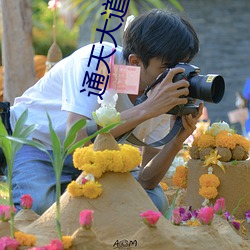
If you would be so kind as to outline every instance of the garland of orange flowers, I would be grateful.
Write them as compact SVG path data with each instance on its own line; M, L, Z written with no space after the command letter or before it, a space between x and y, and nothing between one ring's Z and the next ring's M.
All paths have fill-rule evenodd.
M238 145L242 146L246 152L250 150L250 142L248 139L241 135L237 134L233 132L225 131L221 131L215 136L212 135L207 132L203 134L199 137L195 138L192 144L192 146L197 146L200 148L199 149L211 147L213 148L216 147L224 147L229 149L233 149Z
M208 174L204 174L200 176L199 181L200 185L199 194L205 199L202 205L205 206L208 204L210 199L215 199L218 194L217 188L218 188L220 184L220 180L219 179L216 175L212 173L213 169L214 168L210 167L208 169Z

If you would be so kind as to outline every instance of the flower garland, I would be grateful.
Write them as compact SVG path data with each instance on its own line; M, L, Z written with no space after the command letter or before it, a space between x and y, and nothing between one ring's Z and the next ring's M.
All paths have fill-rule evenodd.
M182 165L181 166L177 166L176 169L175 173L172 178L173 184L178 187L182 189L188 188L187 187L188 172L188 168Z
M68 186L68 192L74 197L84 196L89 198L94 199L100 196L102 192L101 184L97 181L95 181L95 178L100 178L102 174L108 171L126 173L138 166L141 162L141 154L138 148L132 146L127 144L122 145L118 145L120 150L112 150L94 151L94 145L92 144L87 147L77 148L73 155L73 163L76 168L83 171L85 176L81 181L81 183L77 183L76 181L72 181Z
M218 177L212 173L214 168L210 167L208 169L208 174L204 174L200 176L199 181L200 185L199 194L205 199L203 203L202 202L202 206L207 206L207 203L208 205L210 199L214 199L217 197L218 193L217 189L220 184L220 181Z

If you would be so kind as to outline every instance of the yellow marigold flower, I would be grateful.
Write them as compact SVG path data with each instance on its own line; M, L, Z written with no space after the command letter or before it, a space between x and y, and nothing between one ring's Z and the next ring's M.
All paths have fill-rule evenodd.
M168 185L164 182L160 182L160 185L163 190L166 191L168 190Z
M198 219L194 219L193 221L192 219L186 222L187 227L188 226L200 226L201 224Z
M219 179L216 175L212 174L204 174L200 176L199 181L201 187L213 187L217 188L220 184L220 180Z
M29 247L37 245L36 244L36 238L35 236L30 234L26 234L20 231L16 231L14 235L15 239L19 242L21 246L25 246Z
M63 248L65 249L69 249L72 245L72 237L70 236L62 236L62 240Z
M123 172L127 172L133 169L141 163L141 155L139 149L131 145L126 145L128 144L123 145L119 144L120 150L115 150L93 151L93 145L86 147L76 149L73 155L73 162L75 167L86 172L93 174L97 178L101 177L101 173L103 173L106 171Z
M197 144L199 148L205 148L212 147L212 149L215 145L215 138L211 135L207 134L203 134L199 137L198 142Z
M94 152L93 149L93 145L89 145L91 146L78 148L74 151L73 156L73 163L76 169L82 170L82 166L86 164L92 163L93 161L93 156Z
M231 133L227 131L224 131L220 132L220 133L216 135L215 139L215 143L216 147L224 147L230 149L234 149L237 143L237 140L235 136Z
M177 168L176 166L176 171L172 178L173 184L178 187L182 188L186 188L187 186L188 170L189 169L183 166L178 166Z
M67 190L70 194L72 197L76 197L83 196L83 190L82 185L78 184L76 181L72 181L72 182L68 184L67 189Z
M102 191L101 184L95 181L89 181L85 183L82 187L84 196L92 199L96 198L101 195Z
M83 165L82 169L84 170L86 174L91 174L96 178L100 178L105 170L104 169L102 165L101 166L99 165L98 167L98 165L94 163L92 164L87 164Z
M199 194L204 198L210 199L214 199L218 194L217 188L216 188L212 186L208 187L202 186L199 190Z
M139 149L128 144L123 144L125 145L120 145L119 144L122 155L122 157L124 165L122 170L120 171L123 172L127 172L135 168L135 167L140 165L141 161L141 155Z

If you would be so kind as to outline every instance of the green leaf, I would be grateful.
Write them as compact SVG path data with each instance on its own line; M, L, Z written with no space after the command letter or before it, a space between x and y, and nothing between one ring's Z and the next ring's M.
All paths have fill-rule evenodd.
M51 119L50 118L48 112L47 114L48 120L49 122L49 126L50 134L52 145L53 155L54 159L52 163L53 163L55 174L56 172L56 175L60 174L61 164L61 147L60 140L58 136L53 128Z
M21 132L19 136L21 138L26 138L37 128L37 124L32 124L34 125L31 125L27 127L22 131ZM22 144L20 143L12 143L12 149L14 155L22 146Z
M3 123L2 124L2 119L0 119L0 148L2 148L2 150L5 156L7 162L7 164L10 159L11 159L12 155L12 147L11 142L5 137L8 136L7 130L6 129Z
M23 144L27 144L27 145L35 147L43 152L44 152L48 155L52 162L52 160L51 155L49 153L46 147L41 143L37 141L30 140L25 138L20 138L11 136L7 136L6 138L12 141L19 142L17 143Z
M165 218L169 220L170 220L174 209L175 209L176 205L176 199L178 195L180 188L178 188L176 192L173 200L171 205L167 211L165 215Z
M64 141L64 145L63 148L65 152L66 150L75 140L77 136L77 134L79 131L80 130L86 125L86 119L82 119L78 121L70 128L70 129Z
M20 137L18 136L20 135L26 121L28 117L28 109L26 109L21 115L17 121L13 132L12 135L16 137Z

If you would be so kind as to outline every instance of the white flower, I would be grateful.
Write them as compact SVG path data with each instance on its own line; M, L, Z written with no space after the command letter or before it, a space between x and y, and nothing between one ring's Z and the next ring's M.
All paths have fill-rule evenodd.
M227 123L223 121L224 122L220 122L214 123L210 126L208 128L207 133L213 136L215 136L221 132L221 131L225 131L232 132L232 131Z
M105 107L101 107L94 112L93 113L93 117L96 123L100 126L104 127L110 124L115 123L120 121L120 113L115 110L117 109L113 108Z

